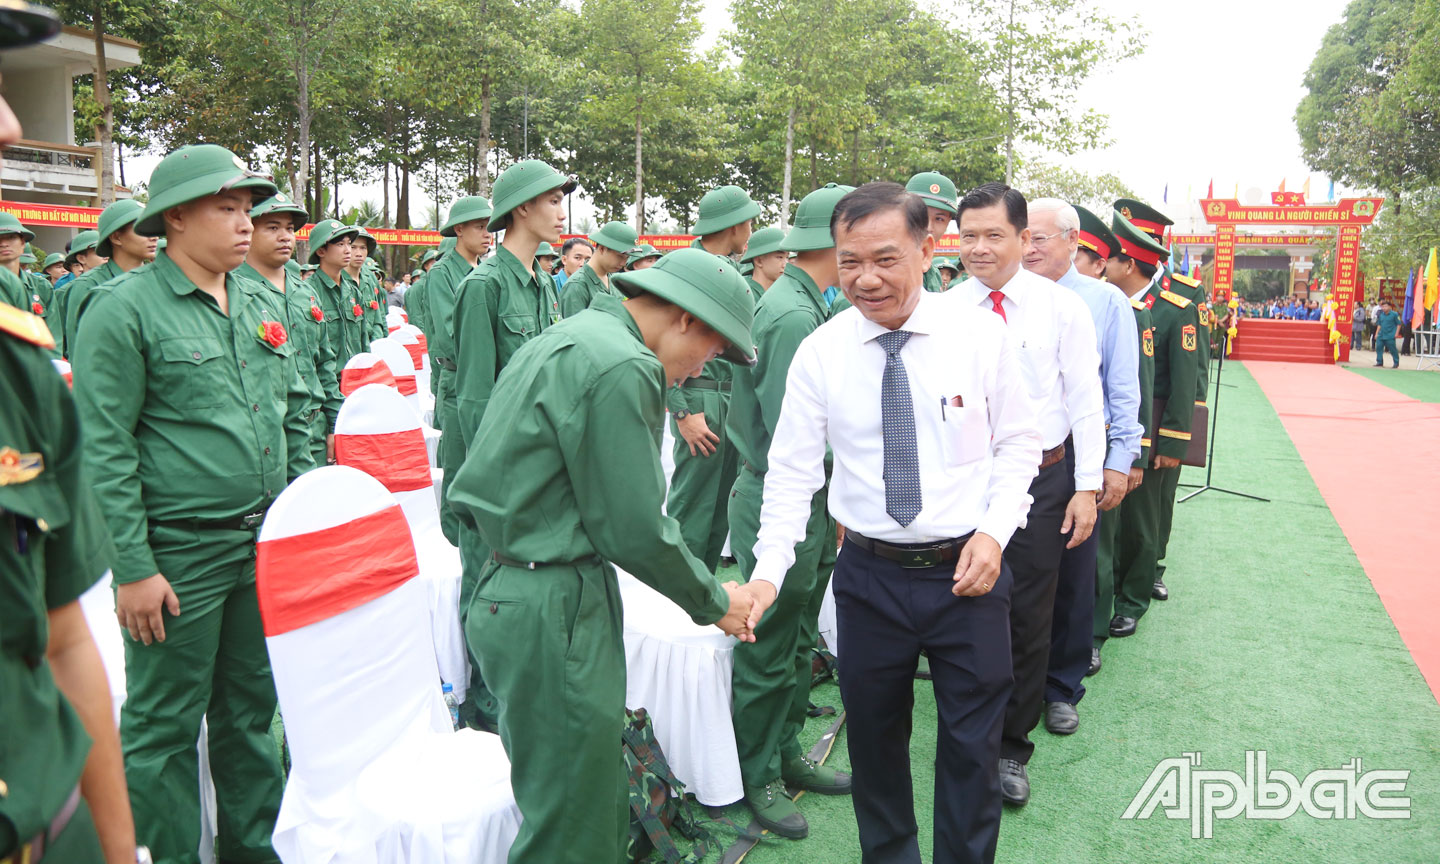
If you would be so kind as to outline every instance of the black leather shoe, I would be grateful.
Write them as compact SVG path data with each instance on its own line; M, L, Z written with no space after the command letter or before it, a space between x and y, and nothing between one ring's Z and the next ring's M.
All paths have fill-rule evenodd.
M1090 662L1086 675L1088 677L1095 675L1101 670L1102 666L1101 652L1099 647L1092 647Z
M1152 598L1156 600L1163 601L1168 600L1169 595L1168 588L1164 583L1162 579L1157 578L1152 587Z
M1022 806L1028 802L1030 795L1030 787L1026 767L1017 761L1009 759L1000 759L1000 784L1004 802L1013 805Z
M1112 637L1121 638L1131 636L1136 632L1137 624L1137 619L1119 615L1115 615L1112 619L1109 626L1109 632Z
M1050 733L1058 735L1071 735L1078 729L1078 713L1076 707L1070 703L1058 702L1046 702L1044 710L1044 719L1045 727Z

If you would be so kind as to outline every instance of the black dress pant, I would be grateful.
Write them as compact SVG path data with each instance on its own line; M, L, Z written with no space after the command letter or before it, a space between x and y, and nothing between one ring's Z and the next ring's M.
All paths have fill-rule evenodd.
M1097 557L1099 549L1100 521L1106 515L1097 511L1097 520L1090 536L1080 545L1072 549L1063 549L1055 596L1049 658L1043 701L1078 704L1085 692L1084 677L1089 668L1096 600ZM1073 478L1074 455L1072 450L1067 452L1065 465Z
M1034 499L1028 515L1026 528L1016 531L1003 554L1014 575L1010 613L1010 627L1014 685L1006 710L1001 756L1026 764L1035 748L1028 736L1040 720L1049 658L1055 601L1061 558L1069 536L1060 532L1066 508L1074 492L1073 469L1066 459L1041 469L1028 490Z
M998 766L1002 720L1011 685L1009 610L1012 577L1005 565L989 593L978 597L956 597L953 593L955 562L924 569L905 569L846 540L832 577L843 671L839 681L847 715L847 739L853 778L852 801L859 829L863 864L916 864L920 863L909 758L916 666L921 648L928 654L939 718L934 799L934 864L977 864L994 860L1001 814Z

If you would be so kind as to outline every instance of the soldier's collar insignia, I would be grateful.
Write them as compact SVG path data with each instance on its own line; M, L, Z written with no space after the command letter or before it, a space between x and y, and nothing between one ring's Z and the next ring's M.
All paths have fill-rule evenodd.
M42 473L44 469L43 456L39 453L22 453L11 447L0 448L0 486L16 485L30 481Z

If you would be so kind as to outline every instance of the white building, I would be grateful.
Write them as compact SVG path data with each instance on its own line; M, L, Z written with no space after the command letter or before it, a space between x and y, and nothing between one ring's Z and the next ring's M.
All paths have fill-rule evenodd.
M96 147L77 146L93 138L93 130L82 130L79 143L74 128L73 78L94 72L94 34L88 30L67 26L55 38L44 43L4 52L0 57L0 74L4 95L23 128L24 139L0 152L0 196L9 201L76 206L97 206L100 155ZM105 42L107 68L112 71L136 66L140 64L139 43L107 35ZM35 244L48 252L61 251L77 229L28 225L36 234ZM117 186L116 197L129 197L129 190Z

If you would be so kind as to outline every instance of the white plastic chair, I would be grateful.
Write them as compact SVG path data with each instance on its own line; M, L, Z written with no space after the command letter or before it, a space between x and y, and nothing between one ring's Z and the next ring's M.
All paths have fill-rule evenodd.
M466 730L452 733L432 649L425 592L402 509L379 482L353 467L329 466L305 474L284 491L271 508L259 534L256 589L293 764L272 839L277 855L288 864L475 864L503 864L521 821L509 785L509 764L498 736Z
M367 385L346 398L337 417L335 439L337 463L359 469L380 481L401 505L412 534L419 561L421 578L429 593L431 623L441 680L452 685L458 699L465 698L470 672L460 621L461 560L458 551L441 532L434 468L429 465L419 422L396 390L379 385Z
M404 345L389 337L371 341L369 350L385 362L395 379L397 389L410 405L418 419L421 410L419 400L416 370L409 352Z
M342 370L339 384L342 396L347 396L367 384L382 384L393 388L397 386L388 364L375 354L367 352L359 352L351 357Z
M391 333L390 337L404 346L410 354L417 375L417 387L421 391L423 404L430 387L430 370L429 359L423 343L423 333L416 327L406 323Z

